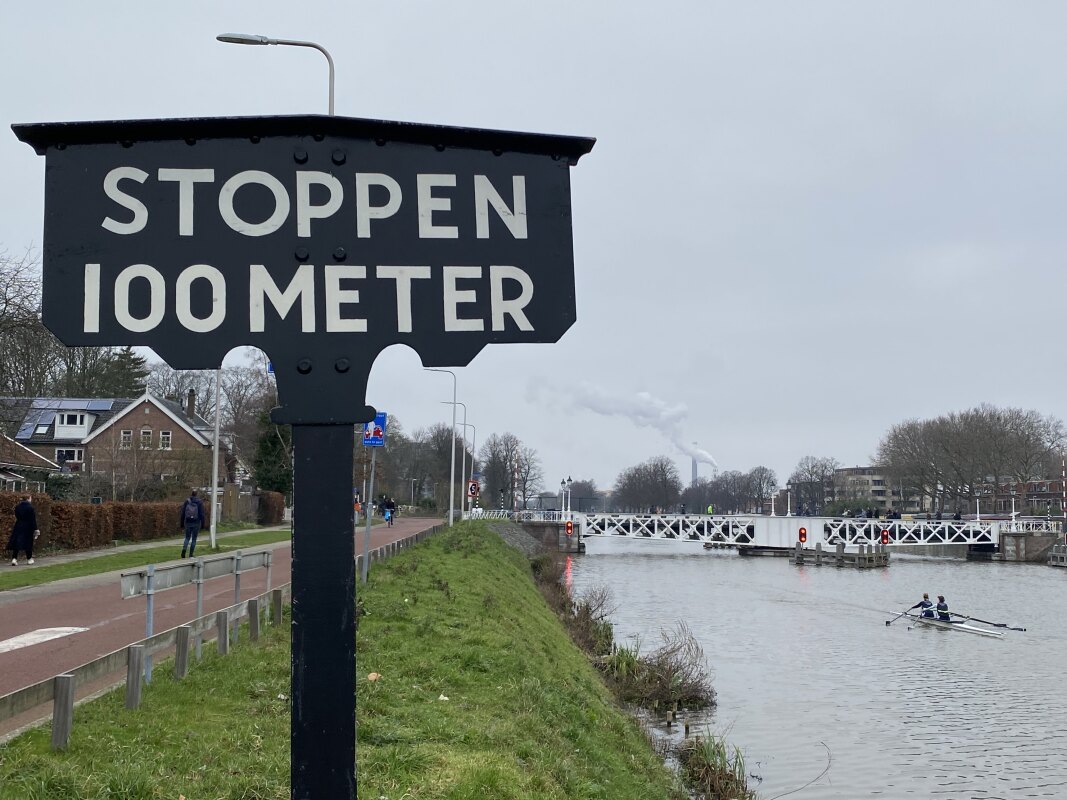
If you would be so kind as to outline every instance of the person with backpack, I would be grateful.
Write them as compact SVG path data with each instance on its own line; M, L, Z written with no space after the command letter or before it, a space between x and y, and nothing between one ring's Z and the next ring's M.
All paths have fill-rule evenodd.
M188 552L188 557L193 557L198 535L205 525L205 513L203 504L199 497L197 489L192 489L189 497L183 503L180 510L179 527L184 529L184 540L180 558L185 559Z

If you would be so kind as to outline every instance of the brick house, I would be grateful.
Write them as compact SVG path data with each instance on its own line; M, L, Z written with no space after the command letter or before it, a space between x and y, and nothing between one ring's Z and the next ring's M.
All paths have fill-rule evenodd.
M14 428L14 441L58 465L62 472L80 474L91 486L92 493L119 499L167 496L166 483L178 483L184 490L191 486L208 486L211 481L213 425L195 413L195 394L190 390L184 406L175 400L160 398L147 392L137 399L21 398L0 398L0 416L7 429ZM227 450L220 446L219 477L227 478Z
M43 492L48 474L57 473L61 470L59 465L17 442L0 431L0 490L15 492Z

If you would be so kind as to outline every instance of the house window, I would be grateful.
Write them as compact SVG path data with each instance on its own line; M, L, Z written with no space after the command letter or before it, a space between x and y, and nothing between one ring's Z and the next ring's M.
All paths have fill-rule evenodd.
M140 449L151 449L152 445L153 433L151 428L142 428L140 431Z
M159 449L164 450L171 450L172 435L172 431L160 431Z
M80 426L84 425L85 415L81 414L68 413L68 414L60 414L62 424L69 426Z
M120 449L126 450L132 447L133 430L120 430Z
M61 464L68 463L79 463L83 461L84 450L80 449L55 449L55 462Z

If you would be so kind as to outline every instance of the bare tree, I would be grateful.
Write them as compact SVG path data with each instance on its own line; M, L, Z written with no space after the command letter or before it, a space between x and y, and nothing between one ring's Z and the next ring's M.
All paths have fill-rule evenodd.
M527 508L529 499L534 496L542 490L544 477L537 451L530 447L521 444L518 450L515 466L516 489L523 509Z

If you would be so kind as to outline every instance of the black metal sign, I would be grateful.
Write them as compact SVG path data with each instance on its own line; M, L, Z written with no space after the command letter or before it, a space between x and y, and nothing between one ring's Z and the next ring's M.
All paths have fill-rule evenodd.
M352 424L375 418L364 397L369 370L380 351L395 342L410 345L428 366L466 365L488 342L556 342L575 320L569 170L594 140L326 117L306 116L15 125L16 134L46 156L43 321L67 345L148 345L176 369L215 368L233 347L253 344L266 352L275 370L281 406L272 413L276 422L293 423L295 509L292 554L292 797L298 800L355 798L355 581L352 494Z
M399 342L413 347L427 366L465 365L488 343L557 341L575 320L568 167L592 148L592 139L463 129L318 116L15 125L15 133L47 157L44 262L44 323L67 345L145 345L179 369L214 368L234 346L253 345L265 351L276 369L282 408L274 415L277 422L360 422L373 416L363 405L369 367L383 348Z

